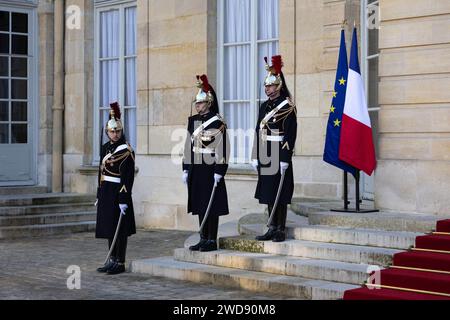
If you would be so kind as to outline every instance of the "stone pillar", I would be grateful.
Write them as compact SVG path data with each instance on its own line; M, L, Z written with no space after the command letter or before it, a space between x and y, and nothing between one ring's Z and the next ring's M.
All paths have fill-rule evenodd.
M39 121L38 178L39 184L47 187L51 191L52 183L52 121L53 113L52 108L53 104L54 48L54 38L53 34L54 28L54 6L53 2L44 2L40 1L38 7L39 45Z
M54 62L54 96L53 109L53 146L52 169L52 192L62 192L62 180L63 176L62 171L63 132L64 93L64 35L65 0L59 0L54 2L55 11L54 36L55 49Z
M379 160L376 175L376 204L381 209L420 212L442 215L449 215L450 199L448 192L450 185L450 34L450 1L431 1L411 0L380 0L381 25L379 39L380 54L379 67L379 99L381 109L379 115Z

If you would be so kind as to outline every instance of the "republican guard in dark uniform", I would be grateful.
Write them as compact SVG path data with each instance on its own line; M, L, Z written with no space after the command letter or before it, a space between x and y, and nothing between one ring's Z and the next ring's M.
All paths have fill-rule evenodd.
M206 75L197 76L197 85L199 90L194 101L197 114L188 118L188 134L185 144L183 162L183 182L188 186L188 212L199 216L199 226L201 226L204 219L206 219L200 233L200 241L188 249L195 251L210 251L217 250L217 235L220 216L229 214L226 186L224 178L228 168L228 141L225 122L219 113L217 98L214 90L209 83ZM205 216L210 200L211 202L209 213Z
M252 154L252 165L258 173L258 181L255 194L260 203L268 205L269 216L276 205L271 218L268 231L263 235L255 237L259 240L271 240L275 242L285 241L285 230L287 211L287 205L291 203L294 187L292 160L293 151L295 144L297 132L297 124L296 107L293 102L282 71L282 60L280 55L272 57L272 66L268 65L267 58L265 58L268 74L264 81L265 92L269 99L260 106ZM276 204L277 194L280 195ZM281 178L284 173L284 179Z
M135 221L132 198L132 189L134 180L135 164L135 155L133 150L129 143L125 140L125 136L123 132L123 126L120 120L121 115L119 104L116 102L111 104L111 108L109 120L106 125L105 131L110 141L104 144L101 148L101 154L98 179L96 238L103 238L108 239L110 250L117 229L118 231L116 241L112 250L110 258L103 266L97 269L97 271L109 274L117 274L125 271L125 261L127 245L127 238L136 232ZM118 226L119 216L123 214L119 228Z

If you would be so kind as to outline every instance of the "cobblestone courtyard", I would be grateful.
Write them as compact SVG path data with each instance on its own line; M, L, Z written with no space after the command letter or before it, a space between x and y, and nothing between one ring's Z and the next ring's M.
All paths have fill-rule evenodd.
M282 299L285 297L278 297L234 289L215 287L208 285L128 273L113 276L96 272L96 268L102 264L107 253L106 239L95 239L93 233L80 233L47 237L10 240L0 240L0 299L62 299L66 300L79 299L158 299L166 300L175 299L225 299ZM193 232L158 230L140 231L129 239L127 255L127 264L130 260L172 255L174 248L182 247L185 240ZM78 265L81 270L81 289L68 290L66 282L70 274L65 272L70 265Z

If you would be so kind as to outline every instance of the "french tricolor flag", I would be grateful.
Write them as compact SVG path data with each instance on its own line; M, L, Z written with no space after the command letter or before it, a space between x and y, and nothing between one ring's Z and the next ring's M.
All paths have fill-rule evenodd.
M366 173L371 176L376 166L376 160L372 134L371 122L369 116L364 90L364 86L360 70L358 59L358 49L356 29L354 27L352 42L346 94L342 121L340 145L339 148L339 159Z

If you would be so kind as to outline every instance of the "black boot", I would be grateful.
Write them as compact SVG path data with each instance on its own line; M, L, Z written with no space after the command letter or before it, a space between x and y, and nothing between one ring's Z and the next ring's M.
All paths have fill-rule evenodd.
M207 239L203 239L202 237L198 243L189 247L189 250L194 251L199 251L199 250L201 247L202 246L207 242Z
M270 226L268 230L265 234L260 236L256 236L255 239L259 241L263 241L272 240L273 237L276 231L276 228L274 226Z
M112 275L119 274L125 272L125 267L124 263L116 262L107 270L107 274Z
M97 268L97 271L102 273L106 273L109 269L110 268L116 263L116 258L111 256L107 263L104 264L104 266Z
M281 242L285 241L286 236L285 233L284 228L282 229L280 228L275 231L275 232L272 239L273 242Z
M200 247L199 251L202 252L216 251L217 249L217 242L214 240L208 240Z

